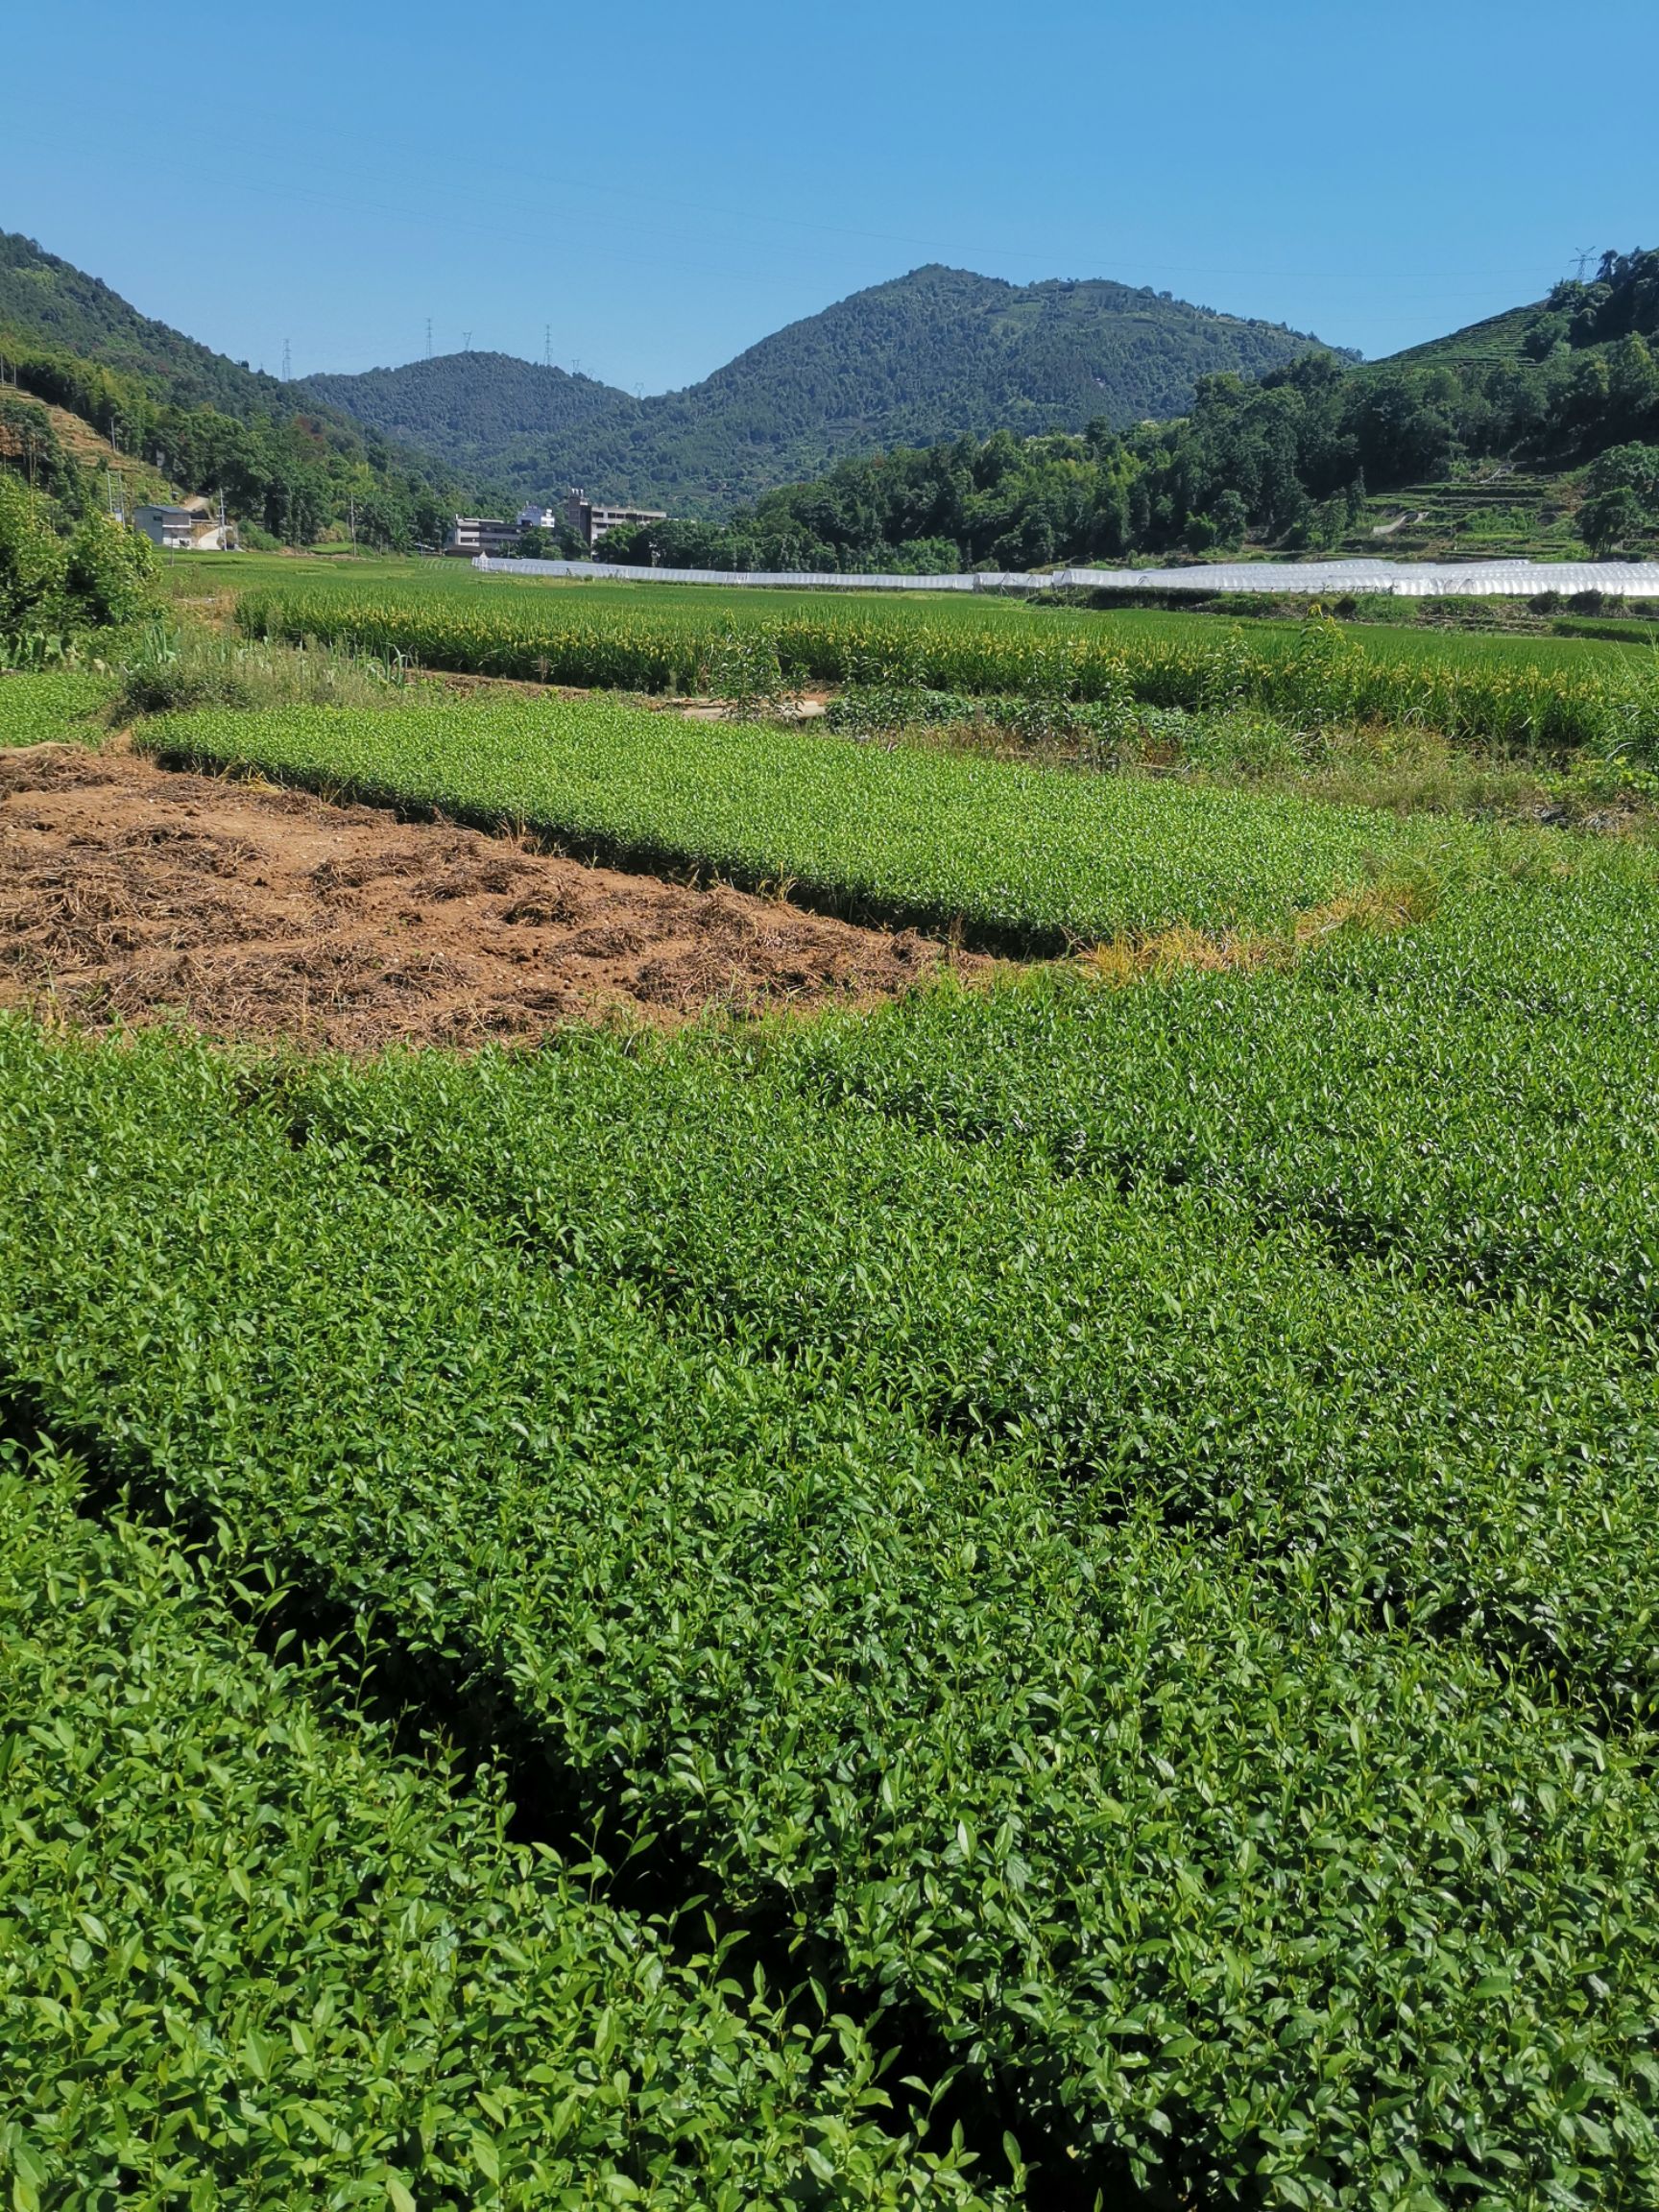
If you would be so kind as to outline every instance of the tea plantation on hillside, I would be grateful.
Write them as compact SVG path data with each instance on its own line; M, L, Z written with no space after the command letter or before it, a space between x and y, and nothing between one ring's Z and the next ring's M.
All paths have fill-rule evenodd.
M94 1042L15 1017L0 1022L0 1967L9 2089L0 2163L18 2203L186 2202L254 2202L1275 2206L1503 2212L1650 2205L1659 2196L1659 1406L1657 1402L1659 868L1647 848L737 724L689 725L615 702L411 700L384 711L307 708L171 716L142 733L161 755L541 831L577 852L778 886L868 920L921 919L1010 951L1104 950L813 1021L554 1031L537 1050L303 1060L154 1030Z

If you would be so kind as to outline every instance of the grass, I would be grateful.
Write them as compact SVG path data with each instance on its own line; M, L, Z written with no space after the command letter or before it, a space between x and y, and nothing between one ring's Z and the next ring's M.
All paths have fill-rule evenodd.
M192 622L176 627L155 624L122 667L114 710L128 718L211 707L246 709L297 706L383 708L425 688L397 659L382 661L363 653L315 644L244 639Z

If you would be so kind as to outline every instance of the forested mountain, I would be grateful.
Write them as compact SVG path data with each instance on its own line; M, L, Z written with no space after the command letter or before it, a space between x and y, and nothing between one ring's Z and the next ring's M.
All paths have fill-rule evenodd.
M1563 282L1545 301L1387 361L1355 366L1316 351L1248 381L1234 373L1204 375L1183 419L1117 430L1103 415L1084 433L1020 439L1005 432L840 462L817 481L773 490L719 524L679 521L608 539L607 557L689 566L929 570L1038 567L1048 563L1233 550L1241 547L1399 550L1392 520L1379 518L1370 496L1410 486L1413 510L1455 480L1471 489L1451 528L1460 549L1487 551L1475 525L1518 488L1545 485L1567 529L1597 551L1659 552L1659 252L1605 255L1595 282Z
M359 375L311 378L310 391L377 427L540 495L579 482L602 496L663 506L687 515L718 515L758 493L854 454L1005 429L1020 437L1102 419L1114 427L1185 412L1201 376L1222 371L1253 375L1282 366L1318 342L1279 325L1219 314L1166 296L1107 281L1051 281L1024 287L932 265L843 301L765 339L694 387L648 399L499 355L463 354Z
M384 434L324 403L303 388L253 371L143 315L104 283L18 234L0 231L0 354L6 382L22 395L64 408L187 491L223 493L237 520L285 541L306 544L351 515L361 537L391 545L435 541L469 486L445 462L396 446ZM73 473L63 475L58 495L74 504Z
M638 404L630 395L595 380L497 352L469 350L355 374L319 374L306 378L300 388L380 432L405 442L464 469L498 477L500 456L530 441L555 447L595 433L606 437L637 414ZM563 481L532 489L565 491Z

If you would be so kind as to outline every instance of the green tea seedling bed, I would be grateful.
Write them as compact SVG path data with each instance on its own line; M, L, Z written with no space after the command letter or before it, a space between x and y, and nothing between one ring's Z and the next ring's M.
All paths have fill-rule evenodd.
M512 698L379 713L302 709L180 717L155 724L146 740L166 754L482 820L523 823L577 847L639 864L705 867L750 887L789 885L798 898L839 911L964 932L977 944L1037 952L1184 922L1200 929L1286 926L1292 915L1387 868L1486 849L1470 829L1180 783L1085 777L963 755L869 746L805 730L689 722L601 699L540 702Z
M0 747L85 739L97 733L96 717L115 692L115 679L94 672L72 671L0 672Z
M1254 2188L1330 2207L1477 2191L1492 2206L1638 2201L1659 2185L1652 1742L1639 1705L1586 1708L1598 1669L1562 1694L1491 1589L1525 1612L1577 1467L1621 1468L1607 1581L1653 1571L1635 1511L1652 1431L1650 1362L1623 1334L1333 1264L1294 1222L1267 1228L1223 1185L1188 1202L1057 1168L1035 1146L919 1125L761 1038L637 1051L602 1038L527 1063L267 1075L174 1043L77 1046L13 1024L0 1031L0 1372L161 1507L208 1515L494 1709L503 1739L544 1747L601 1815L677 1839L728 1909L777 1916L860 2011L885 1998L919 2015L1003 2102L1039 2200L1078 2172L1215 2195ZM721 1237L748 1212L749 1295L723 1303ZM452 1116L459 1144L502 1150L469 1184L434 1134ZM745 1113L753 1159L714 1146L705 1180L699 1142ZM892 1047L904 1060L905 1018L845 1031ZM1343 975L1307 967L1310 1009Z

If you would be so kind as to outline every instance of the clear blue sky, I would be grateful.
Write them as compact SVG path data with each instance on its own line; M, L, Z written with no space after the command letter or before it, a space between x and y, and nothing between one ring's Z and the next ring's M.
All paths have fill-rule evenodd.
M1655 0L1455 0L1159 7L1095 0L1045 9L928 0L616 5L287 0L278 7L20 2L5 11L0 83L0 228L23 230L216 349L279 373L287 341L295 373L401 361L463 345L551 357L648 392L691 382L766 333L852 291L934 259L1010 278L1106 276L1280 321L1380 355L1541 293L1581 249L1659 244L1659 172L1653 117L1659 29Z

